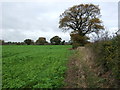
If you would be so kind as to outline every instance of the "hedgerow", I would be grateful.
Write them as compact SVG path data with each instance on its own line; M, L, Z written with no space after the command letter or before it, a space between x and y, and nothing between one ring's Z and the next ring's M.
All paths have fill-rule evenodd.
M110 71L112 73L111 77L115 79L116 85L115 87L119 87L120 83L120 36L115 36L117 37L112 38L114 39L101 41L88 45L91 49L92 48L93 51L95 55L95 60L98 65L98 66L102 66L104 70L104 73Z

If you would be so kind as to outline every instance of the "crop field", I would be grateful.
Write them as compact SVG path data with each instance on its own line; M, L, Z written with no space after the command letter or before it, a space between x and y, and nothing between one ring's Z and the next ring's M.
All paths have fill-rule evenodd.
M64 84L64 78L66 69L66 65L71 52L71 51L67 49L72 47L69 45L46 45L42 46L32 45L7 45L2 47L2 87L5 88L53 88L62 87Z

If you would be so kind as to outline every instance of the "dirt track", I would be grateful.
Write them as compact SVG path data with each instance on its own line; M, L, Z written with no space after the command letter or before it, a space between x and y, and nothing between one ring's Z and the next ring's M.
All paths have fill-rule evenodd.
M88 48L83 47L79 47L79 49L78 47L74 54L69 61L68 65L68 69L66 73L66 77L65 81L67 85L66 84L65 88L109 88L110 86L107 82L106 84L107 80L107 78L105 77L99 76L100 72L101 74L101 67L97 67L94 61L94 56ZM106 76L109 76L109 73L107 73L108 75ZM105 73L103 76L106 75Z

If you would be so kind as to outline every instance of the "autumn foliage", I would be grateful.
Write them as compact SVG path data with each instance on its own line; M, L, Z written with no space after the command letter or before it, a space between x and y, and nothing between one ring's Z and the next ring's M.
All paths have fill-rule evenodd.
M70 38L74 38L73 41L75 38L77 39L73 42L74 45L74 42L76 43L76 41L77 41L78 44L85 44L82 42L86 42L83 40L86 40L86 34L89 34L93 32L97 33L98 32L101 30L104 30L104 26L102 25L102 21L98 18L102 15L100 15L100 10L98 5L90 4L79 4L81 5L76 5L72 7L71 7L63 12L60 16L59 27L60 28L64 30L64 31L71 30L76 33L73 35L75 36L71 35L69 36L73 36ZM78 42L77 40L78 39L79 39Z

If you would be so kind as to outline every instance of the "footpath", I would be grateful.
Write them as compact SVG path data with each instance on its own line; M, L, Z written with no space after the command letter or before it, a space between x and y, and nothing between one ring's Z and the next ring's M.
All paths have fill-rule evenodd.
M65 82L66 83L65 88L107 88L111 87L110 84L108 76L109 76L109 73L105 73L104 75L100 75L101 73L101 67L99 67L95 64L94 60L94 56L91 51L87 48L83 47L80 47L76 49L73 55L73 57L72 55L68 63L68 69L66 73L66 77Z

